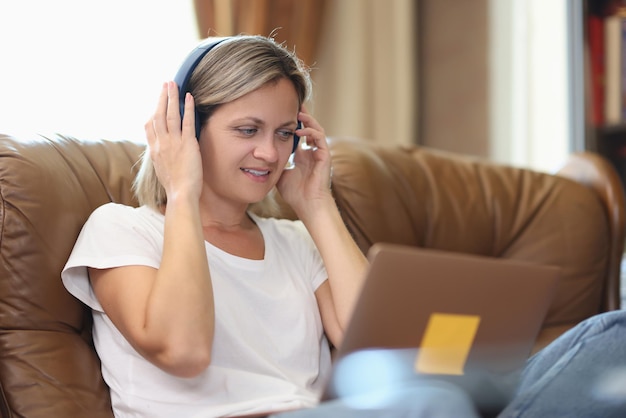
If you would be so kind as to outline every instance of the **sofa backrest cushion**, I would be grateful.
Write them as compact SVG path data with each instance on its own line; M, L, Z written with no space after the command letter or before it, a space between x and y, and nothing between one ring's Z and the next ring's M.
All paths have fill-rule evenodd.
M557 295L548 313L545 325L572 324L599 312L610 246L606 212L597 195L590 189L576 182L554 175L492 163L482 160L422 147L385 147L345 140L336 140L332 147L333 159L333 191L344 220L363 252L376 242L386 242L465 253L506 258L562 267L562 278Z
M91 345L91 313L64 289L60 279L60 274L83 224L91 212L98 206L109 201L136 204L130 192L134 166L143 148L138 144L127 142L80 141L64 137L21 139L0 135L0 388L3 393L2 416L46 417L112 417L108 390L101 377L99 361Z

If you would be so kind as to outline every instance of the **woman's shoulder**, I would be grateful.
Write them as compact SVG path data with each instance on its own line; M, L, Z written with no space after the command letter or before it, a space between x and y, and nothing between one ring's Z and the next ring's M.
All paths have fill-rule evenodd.
M109 216L120 215L127 213L131 213L135 208L131 206L114 202L108 202L98 207L92 212L91 217Z
M255 217L253 214L253 218L259 227L265 238L267 243L271 243L284 249L288 248L293 251L301 251L308 255L312 250L316 248L312 238L303 222L299 220L295 220L278 218L267 218Z
M160 214L156 211L146 206L142 206L136 207L114 202L108 202L96 208L89 217L92 218L108 218L119 219L129 217L158 217Z
M136 207L113 202L109 202L98 207L91 213L85 225L90 228L103 229L115 229L117 225L120 227L129 226L138 227L141 225L159 224L163 222L163 215L153 209L146 206L142 206Z
M262 231L265 230L270 230L279 235L300 235L304 234L308 235L306 228L301 220L296 220L268 217L260 217L253 214L249 214Z

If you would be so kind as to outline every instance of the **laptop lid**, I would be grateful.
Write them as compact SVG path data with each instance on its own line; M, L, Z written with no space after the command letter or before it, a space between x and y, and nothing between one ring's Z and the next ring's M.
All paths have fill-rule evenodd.
M560 268L539 265L507 259L487 257L390 244L374 244L368 253L370 267L350 323L344 334L344 340L336 355L336 367L322 399L327 400L342 396L342 389L338 383L355 370L365 371L378 366L375 359L395 365L398 379L428 378L452 382L470 394L480 409L491 408L499 409L508 399L517 382L516 374L524 365L531 351L553 297L560 274ZM354 393L354 385L347 384L344 394ZM358 357L369 359L361 365L353 365Z

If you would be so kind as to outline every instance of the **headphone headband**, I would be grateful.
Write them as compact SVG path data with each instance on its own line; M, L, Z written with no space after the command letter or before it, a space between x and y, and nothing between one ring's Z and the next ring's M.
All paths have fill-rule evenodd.
M174 79L179 89L179 105L181 121L184 115L184 109L186 93L190 91L189 87L189 83L192 74L198 64L206 54L216 46L229 38L230 37L223 37L221 38L208 38L193 49L185 59L176 74ZM196 109L195 114L195 124L196 138L199 139L201 123L199 113Z

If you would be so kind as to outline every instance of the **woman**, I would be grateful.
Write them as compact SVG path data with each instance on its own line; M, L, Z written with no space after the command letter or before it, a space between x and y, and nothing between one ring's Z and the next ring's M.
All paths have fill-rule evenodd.
M95 346L102 361L103 376L111 391L112 404L116 417L224 416L314 406L330 369L329 343L339 346L368 264L343 224L330 191L330 156L322 126L302 107L311 92L309 75L294 54L266 37L240 36L219 44L206 54L192 75L181 122L177 84L168 81L163 87L155 114L145 125L148 147L134 186L141 207L136 208L110 203L98 208L87 221L63 272L63 282L69 291L93 309ZM298 222L255 216L251 207L271 197L275 186L299 218ZM305 138L306 146L295 151L295 168L286 171L296 134ZM195 134L194 107L201 119L199 138Z

